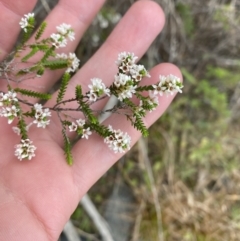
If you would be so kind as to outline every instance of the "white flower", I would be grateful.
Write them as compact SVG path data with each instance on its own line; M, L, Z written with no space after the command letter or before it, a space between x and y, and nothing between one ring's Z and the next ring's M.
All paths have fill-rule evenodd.
M36 148L33 144L32 146L32 141L28 139L22 139L20 143L21 144L16 145L15 148L16 149L15 152L15 156L17 156L17 158L21 161L23 160L21 159L26 159L31 160L35 155L34 151L35 153Z
M116 153L124 153L125 151L130 149L131 137L126 133L124 133L120 130L113 130L112 126L108 126L109 129L112 133L113 134L109 136L104 139L104 141L108 146L108 147Z
M88 93L87 95L89 99L89 101L95 102L97 99L98 98L96 94L92 92Z
M76 123L74 122L70 123L72 124L68 126L70 132L77 132L81 137L82 138L88 139L89 137L92 133L90 130L90 127L86 128L84 128L85 122L85 120L83 119L79 119L75 121L77 122Z
M159 105L159 101L157 96L151 91L149 91L149 95L148 100L149 104L158 106ZM155 108L151 109L154 110L155 110Z
M121 101L126 98L132 98L132 95L137 92L136 91L137 85L132 85L134 84L130 76L125 74L120 73L117 75L115 75L114 79L114 86L117 87L117 96L120 101Z
M158 94L161 96L164 94L168 95L169 94L173 95L173 94L178 92L181 93L182 93L182 90L183 86L179 78L171 74L170 75L164 76L160 75L159 78L160 80L158 84L157 85L153 85L154 91L153 91L155 95Z
M122 91L123 92L118 93L118 99L121 101L126 98L132 98L132 95L137 92L136 91L135 89L137 88L136 84L135 86L129 85L130 86L126 86L128 87Z
M118 56L118 58L116 62L117 66L121 66L122 64L126 65L130 65L134 64L138 57L134 55L134 53L125 52L121 52Z
M76 56L76 54L74 53L69 53L68 59L69 61L69 65L70 65L66 71L66 72L70 73L68 72L74 72L78 69L80 61Z
M21 134L20 130L21 129L16 126L15 126L13 127L12 128L13 132L17 134L18 135L20 135ZM26 127L27 132L33 123L31 123L33 122L29 123Z
M61 59L68 59L68 58L67 54L63 53L59 54L58 55L57 53L56 58Z
M42 105L37 103L33 105L35 106L34 107L35 111L42 112Z
M83 119L80 119L76 120L76 122L79 127L83 127L85 124L85 120Z
M103 83L101 79L97 78L93 78L92 80L91 78L92 85L88 85L89 89L90 89L90 93L88 95L90 98L93 93L92 100L93 98L95 102L97 100L96 96L99 97L103 95L104 94L108 95L109 97L110 95L110 90L107 88L106 87L104 83Z
M69 127L68 125L69 129L70 132L75 132L76 131L78 126L77 126L73 121Z
M69 53L68 57L66 54L62 53L61 54L57 54L56 57L58 59L64 59L68 60L68 66L69 66L66 71L67 73L74 72L77 70L79 65L80 61L77 57L75 53Z
M4 93L1 92L0 95L0 106L7 106L11 104L13 104L13 102L18 102L18 99L15 97L17 96L16 92L12 91L8 91L8 92L4 94Z
M0 95L0 106L3 106L6 99L5 94L1 92Z
M68 37L70 40L71 41L75 40L75 33L72 31L70 31L67 36L68 36Z
M58 54L57 53L56 58L60 59L64 59L68 60L68 66L69 66L66 71L66 72L71 73L69 72L74 72L78 69L80 61L76 56L76 54L74 53L69 53L69 55L64 54L66 53L60 53L62 54Z
M34 13L29 13L24 15L27 20L31 18L34 18Z
M55 46L57 48L62 47L66 47L67 43L67 41L65 37L57 33L58 34L53 33L50 37L51 37L53 46Z
M18 135L20 135L21 131L20 133L20 128L19 128L15 126L13 127L12 128L13 132L17 134Z
M71 25L69 25L64 23L62 24L61 25L56 27L59 34L64 35L66 35L71 28Z
M130 74L134 80L138 82L142 80L143 77L150 77L150 75L143 65L133 65L130 69Z
M121 86L127 85L125 84L129 81L131 81L131 77L125 74L119 73L121 74L115 75L114 80L115 78L114 85L119 88Z
M33 116L35 116L35 120L32 122L38 126L36 127L40 127L44 128L48 125L50 124L50 120L46 117L50 117L51 115L51 113L49 109L47 108L43 109L42 105L37 103L34 106L35 115Z
M8 124L11 124L12 123L14 119L17 115L19 111L19 110L16 106L12 105L14 106L3 108L2 108L1 112L1 116L7 117L8 119Z
M82 130L82 134L81 138L83 138L88 139L89 137L92 133L90 130L90 127L86 128L88 129L84 129Z
M153 91L149 91L149 95L146 101L147 101L148 107L149 108L144 107L144 103L141 99L140 101L139 108L139 112L143 110L145 112L147 109L150 113L151 112L156 109L156 108L159 104L159 101L157 96L156 93L155 95Z
M18 102L18 99L15 97L17 96L16 92L12 91L8 91L7 95L8 97L8 101L13 102Z
M69 38L72 42L75 38L75 34L72 28L71 29L71 25L65 23L61 24L62 25L56 27L59 34L67 38Z
M20 22L19 23L21 28L26 32L27 32L27 28L26 27L28 26L28 22L26 18L22 18Z
M27 13L29 14L25 14L23 18L22 17L19 23L21 28L26 32L27 32L27 28L29 24L29 20L30 18L34 18L34 13Z

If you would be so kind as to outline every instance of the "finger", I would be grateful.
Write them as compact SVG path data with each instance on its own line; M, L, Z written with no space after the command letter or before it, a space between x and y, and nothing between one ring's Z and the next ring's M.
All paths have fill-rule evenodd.
M73 151L74 162L73 167L75 182L79 186L80 194L80 198L107 170L124 154L114 154L107 146L99 136L93 135L95 136L91 136L89 140L81 140L74 146ZM120 129L124 132L127 132L131 137L132 141L131 146L141 137L141 133L135 129L126 121L124 116L119 116L113 115L105 121L105 125L111 124L114 129ZM179 69L175 66L171 64L160 64L154 68L150 71L151 77L150 81L145 84L153 84L157 82L159 75L165 75L172 74L181 78L182 79L181 73ZM147 114L147 115L144 119L145 125L149 127L162 115L172 101L174 96L164 96L159 98L159 105L157 109L151 113Z
M35 0L30 1L28 0L15 1L5 0L1 0L0 3L0 23L1 21L0 30L1 34L0 43L0 60L4 59L4 58L11 50L16 41L18 35L20 31L19 22L22 16L32 10L37 1Z
M51 12L45 20L48 24L46 29L42 37L42 39L49 37L52 33L56 33L56 27L63 23L70 24L74 30L75 34L75 40L68 43L67 47L58 49L58 52L62 53L65 52L65 53L74 52L75 49L84 33L92 21L94 17L102 6L105 0L87 0L89 1L81 0L60 0L59 2ZM40 78L31 79L23 81L18 87L27 88L26 87L39 92L45 92L49 90L58 80L63 72L63 70L58 71L48 71ZM29 40L30 43L34 41L34 38Z
M112 83L114 76L117 72L117 66L114 64L119 52L126 51L133 52L140 57L144 54L152 42L162 29L164 24L164 15L160 7L155 2L149 1L138 1L131 7L103 45L97 52L81 69L76 75L74 75L66 92L65 99L70 99L74 97L75 87L78 84L82 84L83 92L87 91L87 86L90 82L90 79L94 77L102 78L104 83L108 86ZM49 129L53 139L61 145L62 144L61 131L61 126L57 115L53 115L52 120L54 124L50 125ZM98 103L94 104L94 108L101 109L107 101L103 100ZM54 105L55 97L46 105L50 106Z

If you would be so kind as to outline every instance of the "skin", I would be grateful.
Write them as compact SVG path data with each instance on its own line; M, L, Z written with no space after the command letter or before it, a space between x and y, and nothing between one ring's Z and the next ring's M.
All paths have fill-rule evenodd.
M80 199L88 190L121 156L110 151L101 138L93 134L89 140L82 140L75 145L73 149L74 164L70 167L66 164L62 147L63 143L61 135L61 128L54 113L49 128L39 130L35 128L30 129L29 135L35 146L37 146L36 157L30 161L18 161L14 155L14 147L19 141L4 117L0 118L0 131L1 135L0 146L0 240L17 241L25 240L30 241L57 240L65 224L76 207ZM154 1L142 0L132 5L118 25L103 45L91 59L84 65L72 79L66 95L71 99L76 84L82 84L84 91L90 82L90 78L96 77L103 78L105 85L110 85L117 70L114 63L119 52L125 51L134 52L137 56L141 57L164 26L164 15L160 7ZM64 16L64 22L72 25L76 33L76 40L63 50L67 52L73 51L90 23L103 4L105 0L60 0L58 4L46 19L48 26L46 32L46 36L54 32L56 25L62 24L62 16ZM3 59L12 48L19 33L19 21L23 15L31 11L37 1L23 0L19 1L9 0L0 0L0 22L4 22L0 27L1 36L0 41L0 58ZM181 74L178 68L172 64L164 63L156 66L150 71L151 79L142 80L147 84L156 83L159 75L173 74L181 78ZM113 127L129 133L132 138L132 146L140 137L140 133L132 128L120 115L110 117L104 124L112 123ZM174 96L160 98L160 105L157 110L149 114L144 120L148 127L159 118L170 104ZM48 73L42 78L39 84L44 90L48 90L58 79L57 74ZM6 88L5 81L0 81L0 89ZM102 107L105 103L103 101L98 103L98 108ZM45 105L51 105L55 101L51 101ZM38 81L33 85L38 86Z

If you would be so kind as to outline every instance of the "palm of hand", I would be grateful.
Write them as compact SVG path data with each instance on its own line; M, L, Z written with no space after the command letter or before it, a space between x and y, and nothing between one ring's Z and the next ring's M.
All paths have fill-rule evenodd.
M1 118L0 132L2 136L0 144L1 159L0 164L0 240L56 240L69 217L74 210L80 199L92 185L120 156L111 153L104 145L99 137L93 135L88 141L81 141L73 147L74 164L71 168L66 164L62 148L61 132L54 116L48 130L40 130L32 129L29 134L37 147L36 157L32 160L19 162L14 156L14 146L18 141L10 126L6 123L6 119ZM82 80L80 84L87 86L90 78L98 76L106 80L106 84L110 84L115 71L114 61L118 53L125 50L135 52L139 57L143 54L162 28L164 21L162 10L152 1L141 1L133 5L106 42L94 56L82 68L72 79L73 87ZM66 51L73 51L86 28L105 0L78 1L74 0L62 0L47 18L49 34L55 31L55 26L61 24L59 20L64 16L64 22L72 25L77 34L75 43ZM2 32L7 32L11 29L11 35L2 35L0 43L2 58L12 48L19 30L18 23L23 14L30 12L35 2L26 0L16 1L0 0L0 17L3 23L7 19L13 20L0 27ZM117 128L123 129L131 135L134 143L141 135L119 117L112 116L109 121ZM180 72L175 66L168 64L163 64L155 67L151 72L152 81L156 82L158 74L167 74L171 73L180 76ZM173 98L162 98L162 104L157 111L145 119L147 126L151 125L164 111L170 103ZM41 80L46 90L54 84L53 75L49 74ZM113 66L103 73L104 66ZM71 87L67 94L71 97ZM4 88L3 81L0 88ZM123 37L127 36L128 41Z

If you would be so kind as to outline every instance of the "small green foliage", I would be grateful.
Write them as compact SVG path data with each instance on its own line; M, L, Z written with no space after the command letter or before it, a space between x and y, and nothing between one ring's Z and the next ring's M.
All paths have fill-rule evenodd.
M45 53L49 50L49 46L47 44L39 43L41 44L36 44L30 45L31 48L36 47L41 51Z
M44 21L45 22L42 22L35 36L35 40L39 40L44 32L45 29L47 25L48 24Z
M77 101L82 99L83 98L82 93L82 89L80 85L77 85L75 88L75 96Z
M142 118L146 115L147 111L151 112L158 104L158 95L181 92L182 85L179 78L170 74L166 77L162 76L158 82L158 86L153 85L145 86L138 86L144 77L150 77L150 75L143 65L139 65L135 63L137 58L134 53L126 52L120 53L116 62L118 68L118 72L114 77L114 82L110 87L106 86L103 80L99 78L92 78L87 90L84 94L80 85L75 86L75 96L69 99L64 99L71 76L70 72L76 72L80 62L75 53L66 54L63 52L55 51L66 46L68 41L74 40L75 36L74 32L70 25L64 23L58 26L56 33L52 33L49 37L42 39L42 37L47 25L44 21L40 26L30 44L26 42L32 34L35 22L34 13L30 13L24 15L19 24L23 30L23 38L22 43L10 57L3 64L7 68L5 75L9 75L9 69L14 71L8 80L8 93L2 92L1 95L2 116L8 118L8 124L10 124L16 119L18 119L18 128L14 127L14 132L21 135L22 139L16 147L17 151L15 153L19 160L26 159L30 160L35 154L36 147L32 145L32 141L28 139L27 132L30 126L35 126L35 128L46 128L50 123L51 111L55 111L62 126L62 132L64 143L64 151L68 165L72 165L73 161L71 150L71 140L69 139L67 131L72 132L76 136L88 139L93 132L104 138L104 141L109 148L116 153L122 153L130 149L131 145L131 137L119 129L115 129L109 124L107 128L99 122L97 115L105 112L123 114L131 122L132 126L141 132L145 137L149 134ZM66 69L62 77L61 82L55 104L49 107L43 107L41 103L32 102L27 98L20 98L26 96L46 101L50 99L51 95L46 93L20 88L20 86L24 86L23 81L42 77L46 70L59 70ZM107 110L95 110L92 107L95 102L100 101L114 95L117 97L119 102ZM27 126L24 118L33 119ZM11 86L12 81L16 84L17 88ZM25 105L24 113L20 105ZM80 111L82 118L77 118ZM0 67L1 75L4 68ZM47 102L47 105L53 102Z
M45 63L47 59L51 56L55 56L55 51L54 53L55 47L53 46L49 48L48 48L45 53L42 59L41 60L42 63ZM56 69L55 67L54 69Z
M62 136L63 134L64 146L64 150L66 158L66 160L68 164L68 165L72 165L73 163L73 159L71 151L71 143L66 133L65 127L63 125Z
M23 76L29 73L29 70L27 69L23 69L19 70L16 74L16 76Z
M135 128L141 132L144 137L147 137L148 135L149 134L147 129L144 123L143 122L142 117L141 117L138 115L134 115L135 119L134 124L133 124Z
M105 138L113 133L105 126L98 123L95 124L91 123L89 125L91 129L95 131L97 133L102 137Z
M44 73L45 69L43 66L39 66L39 68L36 73L37 75L37 77L41 77Z
M33 30L32 28L29 28L28 32L23 32L22 45L23 45L28 41L32 34Z
M15 106L19 109L18 116L18 120L19 120L17 125L20 130L20 134L22 139L28 139L27 129L26 128L27 126L23 116L21 107L17 101L15 104Z
M42 65L46 68L50 69L51 70L55 70L63 68L67 68L68 66L68 62L67 60L59 59L55 59L57 60L47 61L42 61Z
M72 123L69 121L65 120L61 122L63 123L62 124L65 126L70 126Z
M24 116L34 118L35 112L33 108L32 107L31 111L24 112L23 114Z
M22 62L26 62L27 61L39 51L39 48L37 46L33 46L35 47L32 47L32 49L29 54L28 54L24 57L22 58Z
M51 97L51 94L36 92L31 90L16 88L15 87L14 91L22 94L23 95L35 98L38 98L43 100L47 100L51 99L52 95Z
M132 109L133 113L135 111L137 107L130 99L127 98L123 100L124 105L125 104Z
M23 118L20 118L18 124L17 125L20 130L20 134L22 139L28 139L28 137L26 129L26 124Z
M99 123L98 122L98 119L97 118L93 113L93 112L87 103L86 103L82 101L80 101L80 106L81 110L86 117L90 122L90 123L95 124Z
M136 91L142 92L145 91L154 90L153 86L151 85L147 86L140 86L136 88Z
M62 78L61 83L58 94L57 99L57 103L61 102L63 100L67 87L69 81L71 76L70 75L69 73L65 72Z

